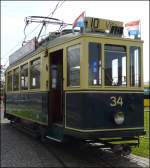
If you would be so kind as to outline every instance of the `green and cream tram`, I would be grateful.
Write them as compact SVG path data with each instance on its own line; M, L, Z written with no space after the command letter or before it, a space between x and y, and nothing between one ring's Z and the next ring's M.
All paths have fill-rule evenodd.
M12 121L12 123L25 121L30 125L34 125L34 129L44 130L44 135L48 138L62 142L66 137L70 137L82 140L91 140L93 143L99 141L105 143L105 141L110 143L117 139L122 144L127 140L131 142L127 145L133 144L132 140L138 144L139 136L144 135L143 89L143 42L139 39L131 39L122 37L123 29L121 22L97 19L93 25L91 23L92 18L86 17L86 29L72 33L70 30L63 31L58 34L53 33L41 43L37 43L35 38L20 49L24 50L25 47L31 50L33 43L35 48L22 56L19 50L12 55L10 57L10 64L6 71L6 99L5 97L6 107L5 116ZM110 33L104 33L105 25L101 25L101 30L97 24L103 22L109 23Z

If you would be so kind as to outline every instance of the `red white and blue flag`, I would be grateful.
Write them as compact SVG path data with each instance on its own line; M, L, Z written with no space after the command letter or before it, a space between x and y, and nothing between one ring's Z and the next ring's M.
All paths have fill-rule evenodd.
M140 33L140 20L136 20L138 21L133 21L125 24L126 29L127 29L129 37L131 35L138 36Z
M72 28L77 27L83 28L84 26L84 22L85 12L82 12L75 20L73 23Z

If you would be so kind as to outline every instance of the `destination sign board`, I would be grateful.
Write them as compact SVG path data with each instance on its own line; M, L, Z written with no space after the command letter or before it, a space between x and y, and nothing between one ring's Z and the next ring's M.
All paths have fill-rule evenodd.
M34 51L36 47L36 38L34 38L27 43L12 54L9 56L9 64L11 64L20 59L24 57L28 54Z
M85 17L85 31L88 32L104 32L108 31L111 32L112 28L116 27L117 28L123 28L123 22L110 20L106 19L97 18L89 17Z

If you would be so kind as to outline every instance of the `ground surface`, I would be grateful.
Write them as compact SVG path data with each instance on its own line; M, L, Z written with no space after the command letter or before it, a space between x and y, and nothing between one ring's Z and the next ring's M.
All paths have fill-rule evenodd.
M127 157L122 157L120 158L116 156L111 152L106 150L106 151L95 149L92 147L86 147L75 145L77 144L71 145L70 144L64 145L48 141L44 143L40 143L39 141L28 135L19 131L11 126L7 120L3 119L3 115L1 111L1 117L2 115L1 122L1 167L100 167L137 167L149 167L149 160L144 158L138 157L134 155L131 155Z

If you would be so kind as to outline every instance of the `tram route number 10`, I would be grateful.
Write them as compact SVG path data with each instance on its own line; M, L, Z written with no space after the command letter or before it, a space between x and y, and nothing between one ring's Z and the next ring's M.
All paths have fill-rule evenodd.
M111 101L110 106L113 107L118 106L118 105L122 107L123 103L122 97L121 96L117 97L116 96L112 96L111 98L110 96Z
M87 19L86 26L84 27L91 29L91 31L98 31L105 32L107 30L111 31L111 28L114 26L120 28L118 27L123 27L123 23L118 21L114 21L105 19L96 18L88 17Z
M96 18L92 18L91 21L91 28L94 29L98 29L102 31L109 30L110 30L112 26L116 26L118 25L114 22L109 20L100 19Z
M99 19L95 18L92 18L91 23L91 28L98 28L99 26Z

